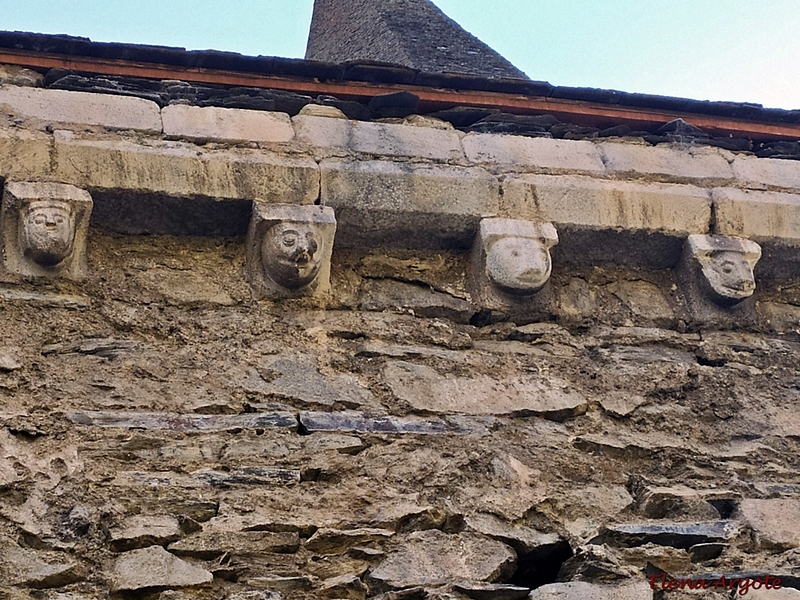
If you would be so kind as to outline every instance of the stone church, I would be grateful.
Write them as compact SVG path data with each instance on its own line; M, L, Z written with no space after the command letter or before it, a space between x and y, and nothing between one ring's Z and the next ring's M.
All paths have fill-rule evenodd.
M316 0L305 60L113 43L38 33L0 32L0 576L1 600L522 600L798 599L800 587L800 111L552 85L532 79L424 0Z

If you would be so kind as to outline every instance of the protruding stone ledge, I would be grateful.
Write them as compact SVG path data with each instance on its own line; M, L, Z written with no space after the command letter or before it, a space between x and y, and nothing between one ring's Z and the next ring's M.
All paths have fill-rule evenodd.
M465 158L457 131L383 123L356 121L304 115L300 115L293 118L298 141L314 148L320 156L342 155L350 152L364 154L427 159L442 161L459 161Z
M284 412L268 413L257 413L238 415L188 415L173 413L157 413L114 411L86 411L69 415L70 420L80 425L110 428L126 428L183 431L224 431L238 429L297 428L297 420L293 414Z
M708 232L711 216L711 202L708 190L688 185L610 181L578 176L526 175L507 179L503 184L501 215L511 218L554 223L559 232L560 244L553 249L554 260L617 262L663 268L674 266L680 258L683 239L690 234Z
M278 143L291 141L294 136L294 130L289 116L283 113L253 110L212 107L202 107L183 105L171 105L162 109L161 113L165 136L193 140L204 141Z
M762 188L766 186L788 189L800 189L800 161L780 159L759 158L737 155L732 165L733 171L738 181L745 186Z
M598 146L587 141L556 140L545 138L532 138L519 136L471 133L463 138L462 142L467 158L471 162L481 164L494 164L525 171L535 170L542 171L576 171L592 173L605 173L605 168Z
M5 105L19 117L39 119L48 123L57 123L62 126L102 126L110 129L139 131L160 134L162 130L161 116L158 105L154 102L138 98L124 96L26 87L4 86L0 90L0 105Z
M377 161L352 161L326 160L321 163L322 204L335 208L338 226L337 243L346 246L370 245L399 247L436 248L469 247L481 216L496 214L499 208L499 182L483 169Z
M606 170L609 174L631 176L635 177L652 176L663 180L680 182L697 181L725 182L734 179L733 172L729 163L717 150L705 147L696 147L685 149L616 143L602 143L598 147L603 157Z

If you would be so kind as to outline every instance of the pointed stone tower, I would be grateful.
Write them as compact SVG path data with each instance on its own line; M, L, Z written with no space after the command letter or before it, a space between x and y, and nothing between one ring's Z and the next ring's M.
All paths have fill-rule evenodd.
M371 60L398 64L429 72L450 72L490 78L506 77L527 79L526 75L495 51L465 30L447 16L429 0L315 0L314 9L305 59L339 63L358 60Z

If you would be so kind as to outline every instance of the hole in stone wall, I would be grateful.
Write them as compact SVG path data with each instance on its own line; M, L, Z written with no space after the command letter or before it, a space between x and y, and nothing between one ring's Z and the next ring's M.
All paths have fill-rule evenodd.
M518 586L532 588L537 588L550 583L555 583L562 564L574 555L573 551L567 542L563 541L537 548L532 552L524 556L519 557L517 570L512 578L511 583Z
M716 499L707 501L719 512L721 519L729 519L737 507L736 501L731 499Z

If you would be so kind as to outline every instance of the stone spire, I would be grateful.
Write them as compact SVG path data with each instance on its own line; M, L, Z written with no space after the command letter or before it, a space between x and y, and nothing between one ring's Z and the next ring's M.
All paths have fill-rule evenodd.
M306 54L307 59L339 63L360 60L371 60L398 64L429 72L450 72L490 78L507 77L528 79L526 75L495 51L465 30L447 16L429 0L315 0L314 8Z

